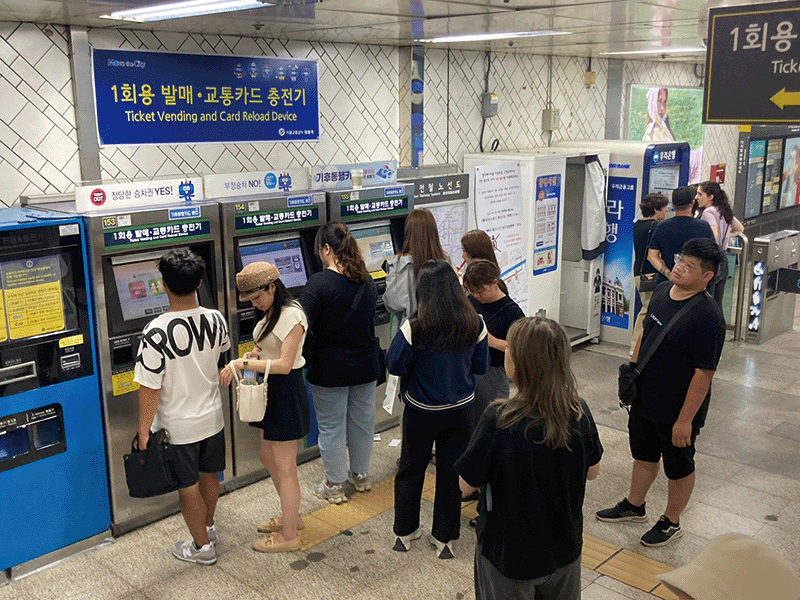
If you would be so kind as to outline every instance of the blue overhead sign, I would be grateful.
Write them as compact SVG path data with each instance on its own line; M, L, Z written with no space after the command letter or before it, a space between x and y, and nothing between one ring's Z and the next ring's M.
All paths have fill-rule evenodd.
M93 54L93 76L99 141L101 145L198 143L203 142L294 142L316 141L320 136L317 61L288 59L94 49Z

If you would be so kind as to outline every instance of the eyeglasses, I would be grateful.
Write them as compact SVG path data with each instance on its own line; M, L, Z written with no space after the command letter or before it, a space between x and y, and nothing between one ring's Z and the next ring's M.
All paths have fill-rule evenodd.
M674 254L674 266L677 266L678 264L682 264L684 268L688 271L696 271L697 267L687 262L686 258L679 254Z

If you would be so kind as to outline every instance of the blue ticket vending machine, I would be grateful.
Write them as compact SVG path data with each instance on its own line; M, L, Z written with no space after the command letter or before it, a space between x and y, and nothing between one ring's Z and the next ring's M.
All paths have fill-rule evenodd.
M92 321L92 297L87 291L89 278L85 232L81 219L39 210L13 208L0 210L0 398L0 521L7 530L0 545L0 569L19 569L21 564L60 559L58 551L108 531L111 523L108 479L95 339Z

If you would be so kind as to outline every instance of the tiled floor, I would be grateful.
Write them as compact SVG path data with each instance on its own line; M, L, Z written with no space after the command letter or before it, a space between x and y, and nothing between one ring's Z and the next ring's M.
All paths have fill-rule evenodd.
M249 549L257 535L255 523L278 512L278 498L269 479L221 497L218 510L219 561L207 569L179 562L170 556L171 543L188 536L179 514L118 538L116 542L0 588L0 600L83 599L214 599L392 598L473 599L472 568L474 533L464 516L462 536L454 545L455 560L438 561L424 538L415 543L408 554L392 552L392 478L399 449L388 445L400 430L384 431L376 443L372 477L380 482L371 493L355 495L346 505L329 506L310 494L311 484L322 476L318 459L300 466L305 526L302 552L265 556ZM588 484L585 506L584 598L588 600L636 599L672 596L656 583L655 574L690 560L713 536L733 530L758 537L784 554L800 574L800 369L800 332L799 328L759 346L728 342L716 377L708 423L698 439L697 487L683 518L684 537L664 548L644 548L637 540L650 524L608 524L595 521L593 511L613 504L627 493L630 471L624 413L615 400L615 370L628 349L604 344L584 346L572 356L580 390L594 413L605 448L600 477ZM666 502L666 481L661 475L648 496L648 516L655 521ZM422 507L423 524L431 526L433 480L429 478ZM474 514L474 505L465 505L464 514Z

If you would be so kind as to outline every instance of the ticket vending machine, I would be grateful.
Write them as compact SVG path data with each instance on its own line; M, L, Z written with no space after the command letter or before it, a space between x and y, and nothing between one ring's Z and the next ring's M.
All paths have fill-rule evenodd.
M250 302L239 302L236 284L236 275L244 266L257 261L268 261L279 269L282 281L296 299L309 276L318 269L314 251L314 239L319 226L328 221L325 192L309 192L290 196L245 197L220 202L225 270L224 284L227 296L228 316L232 347L236 356L242 356L254 347L253 335L255 323L255 311ZM264 477L266 473L259 458L260 441L256 431L233 414L232 420L234 477L239 485ZM318 456L318 432L312 398L309 392L311 430L302 442L298 455L299 462Z
M633 222L640 217L639 201L648 193L661 192L670 197L675 188L688 185L690 148L687 142L655 144L647 142L610 140L579 140L556 142L555 147L597 149L609 151L608 187L606 209L607 228L605 261L602 286L603 294L601 318L601 339L627 346L630 342L634 322L641 304L638 299L633 274L634 265Z
M383 262L401 251L406 216L414 207L413 184L398 184L392 186L328 192L329 221L340 221L346 224L357 241L368 270L375 281L378 292L378 304L375 317L375 333L379 340L381 348L386 349L391 342L390 315L385 308L382 297L386 287L386 274L382 268ZM396 401L391 415L382 408L386 387L384 383L376 388L376 416L375 431L381 431L399 423L399 417L402 411L402 403Z
M96 544L107 536L111 523L108 480L93 313L85 229L81 219L41 210L13 208L0 211L0 397L0 516L5 532L0 543L0 570L10 569L14 578L74 552Z
M178 493L144 499L129 497L124 470L123 455L130 452L132 439L138 428L138 385L134 381L134 370L142 329L152 318L170 309L157 266L158 259L171 248L189 248L206 262L206 272L198 291L199 305L225 312L222 271L221 235L218 203L208 202L196 204L123 209L87 214L83 216L89 234L92 281L95 295L102 394L106 425L111 492L112 530L116 536L179 511ZM222 388L226 436L226 470L220 475L224 492L232 488L230 401L228 388ZM41 206L69 213L74 210L74 203L61 202Z

